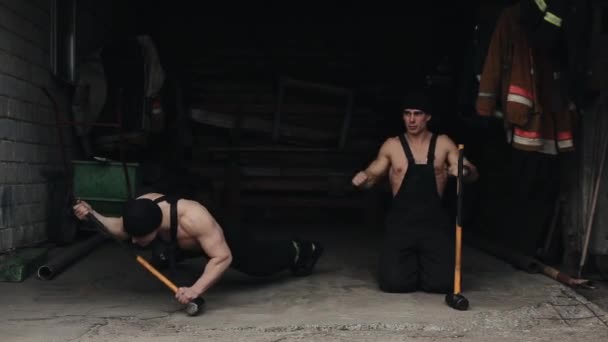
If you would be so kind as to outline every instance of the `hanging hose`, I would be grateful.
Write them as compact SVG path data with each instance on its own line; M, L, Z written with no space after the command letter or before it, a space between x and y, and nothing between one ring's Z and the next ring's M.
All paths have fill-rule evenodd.
M106 237L102 234L98 233L84 241L73 246L58 256L50 262L41 266L38 270L38 278L45 280L49 280L53 278L60 272L77 260L87 254L104 241ZM44 87L40 87L42 91L52 104L54 111L58 136L58 140L61 156L62 163L64 168L66 179L68 179L66 193L67 194L66 201L62 208L66 209L70 208L75 201L75 197L73 193L73 185L71 180L73 173L70 167L65 149L66 148L61 128L61 121L59 111L59 106L48 90ZM124 135L122 121L122 112L120 109L120 102L119 100L118 117L118 121L117 125L120 131L120 148L121 160L125 177L125 181L127 188L128 199L132 198L131 184L125 159L124 152Z
M66 187L65 194L67 194L60 206L62 212L58 224L61 231L57 234L60 238L54 237L62 243L69 241L71 243L72 237L65 239L64 235L63 226L64 215L70 215L63 212L69 210L73 201L72 198L72 189L73 185L71 179L73 175L66 152L65 143L62 130L61 129L59 107L53 96L50 93L45 87L39 87L52 104L58 139L59 149L64 171L64 178L66 181Z
M120 157L124 175L125 177L125 182L127 190L128 199L132 199L133 195L131 189L131 184L125 158L125 154L124 147L125 143L123 121L122 123L123 117L121 108L122 90L118 90L117 104L117 118L119 130L119 136L120 146L119 144Z
M68 266L88 253L105 240L105 235L97 234L80 243L74 245L48 263L39 267L37 274L39 279L47 280L51 279ZM49 99L53 106L55 117L62 162L64 166L65 175L67 179L66 201L62 206L62 210L70 209L74 199L72 190L73 186L70 180L73 174L69 165L67 155L65 149L65 145L61 129L60 122L59 108L57 103L46 88L42 87L40 88Z

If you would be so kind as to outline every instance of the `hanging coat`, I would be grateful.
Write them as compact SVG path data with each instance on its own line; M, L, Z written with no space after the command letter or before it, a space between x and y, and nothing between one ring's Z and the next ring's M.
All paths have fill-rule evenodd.
M504 9L499 19L491 39L480 80L476 109L479 115L488 116L503 113L506 127L510 134L512 146L517 149L552 154L573 150L572 121L572 114L567 96L563 90L561 76L556 57L546 50L532 48L525 33L520 24L520 5L516 4Z

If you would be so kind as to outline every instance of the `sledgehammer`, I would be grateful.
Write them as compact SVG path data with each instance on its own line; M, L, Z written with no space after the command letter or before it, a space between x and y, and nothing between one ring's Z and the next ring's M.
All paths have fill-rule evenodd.
M172 291L176 294L178 289L176 285L173 283L150 264L143 258L137 254L136 261L140 264L156 277ZM195 316L199 314L202 310L204 305L204 299L199 297L187 304L185 311L190 316Z
M467 310L469 306L469 303L466 297L461 294L461 270L462 226L462 198L463 186L462 182L463 174L463 166L464 156L463 152L464 146L460 144L458 147L459 151L458 166L457 189L457 203L456 226L455 262L454 279L454 288L453 293L447 294L445 298L446 303L451 307L458 310Z
M176 285L167 278L154 267L150 264L142 257L138 255L135 255L136 261L164 284L176 295L178 289ZM204 299L199 297L188 303L185 309L186 313L190 316L195 316L202 312L204 307L205 302ZM95 225L100 230L105 234L110 236L122 246L126 248L130 254L134 254L124 243L112 235L107 229L104 224L97 219L92 213L87 213L87 219Z

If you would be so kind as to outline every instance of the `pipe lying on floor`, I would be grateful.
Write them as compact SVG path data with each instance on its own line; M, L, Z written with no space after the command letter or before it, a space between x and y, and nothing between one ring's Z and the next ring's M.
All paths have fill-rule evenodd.
M517 268L525 271L529 273L540 273L542 270L542 265L534 258L526 256L511 249L481 238L471 236L469 241L473 246L487 253L505 261Z
M517 268L525 271L529 273L541 273L567 286L573 287L594 288L589 280L570 277L569 275L543 263L535 258L527 256L514 250L480 238L470 238L469 241L477 248L483 251L507 262Z
M560 282L561 283L571 287L578 287L590 289L594 289L595 288L589 280L585 279L578 278L574 278L565 273L562 272L550 266L539 263L542 267L542 273L551 278Z
M39 267L37 274L38 278L44 280L48 280L52 279L70 265L77 260L89 253L106 239L106 236L102 234L95 234L87 239L70 247L58 255L52 260L50 262Z

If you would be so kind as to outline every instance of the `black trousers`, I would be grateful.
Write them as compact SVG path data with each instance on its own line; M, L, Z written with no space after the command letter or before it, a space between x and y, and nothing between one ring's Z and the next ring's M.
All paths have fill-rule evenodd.
M228 229L224 228L224 234L227 244L231 251L232 258L231 268L247 275L259 277L270 276L289 269L293 266L296 253L292 240L288 239L274 239L259 237L244 229ZM157 239L151 244L152 254L152 261L157 267L164 268L169 267L169 263L170 247L169 243L161 241ZM176 262L191 258L195 258L203 256L208 257L204 253L187 251L178 249L175 254Z
M225 229L224 234L228 245L231 250L233 258L231 268L248 275L255 276L270 276L289 269L293 265L296 254L296 250L292 240L257 236L253 233L243 228L238 229Z
M431 227L411 229L393 229L389 226L383 245L380 258L379 277L379 285L381 290L386 292L403 293L421 290L426 292L447 293L453 291L454 263L454 244L453 231L443 227Z

